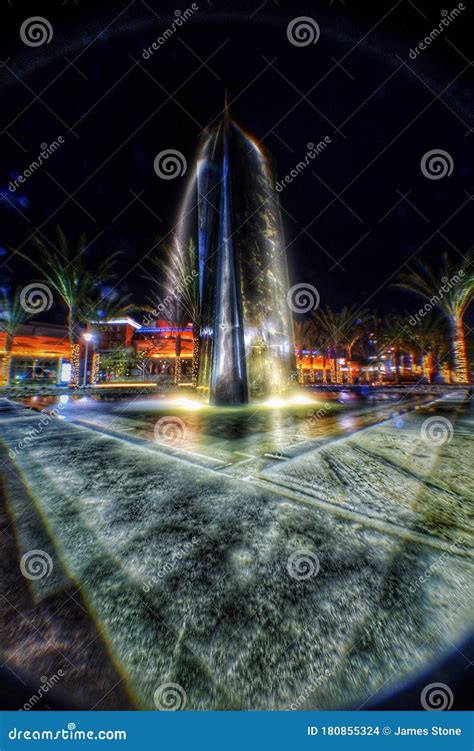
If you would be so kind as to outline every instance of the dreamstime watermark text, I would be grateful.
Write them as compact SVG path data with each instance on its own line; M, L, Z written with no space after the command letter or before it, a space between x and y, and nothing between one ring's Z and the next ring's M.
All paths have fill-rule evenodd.
M189 8L182 12L178 10L175 11L175 19L154 42L147 48L143 48L142 53L143 59L148 60L154 52L164 45L189 18L200 8L194 1Z
M410 326L414 326L420 322L420 317L423 317L436 306L453 287L462 280L465 275L464 269L459 271L450 278L443 276L440 280L442 284L438 290L437 294L433 295L425 305L421 308L418 311L415 315L411 315L409 319Z
M326 684L328 680L333 674L329 669L325 669L321 674L312 679L305 687L294 702L290 705L290 709L294 711L304 706L308 699L312 693Z
M411 48L409 53L410 59L416 59L419 54L423 51L443 33L445 28L449 26L465 9L464 3L459 3L457 7L450 11L444 10L441 12L442 18L440 22L415 48Z
M419 589L439 570L443 568L446 561L453 555L457 555L462 554L459 549L465 542L464 538L460 537L451 544L448 550L446 550L413 582L411 584L409 588L410 593L414 594Z
M147 327L152 325L156 319L160 317L160 314L169 313L171 305L181 296L182 296L185 289L195 278L199 276L199 272L193 270L190 274L186 275L180 283L176 283L174 290L167 295L163 299L157 298L159 301L155 307L142 319L142 326Z
M313 410L309 410L302 427L298 430L291 443L279 447L275 452L274 456L279 459L284 458L286 451L294 446L296 442L307 439L310 435L311 427L318 423L318 421L325 417L329 413L332 408L331 402L325 402L317 411Z
M142 588L145 593L149 592L153 585L155 585L159 582L176 568L178 562L185 558L192 550L199 540L199 538L195 536L190 541L185 543L172 552L169 558L160 569L157 574L152 577L144 583Z
M58 406L49 411L41 410L41 417L34 428L30 429L24 437L17 441L14 447L9 450L9 458L14 459L20 451L27 447L39 437L42 435L45 429L53 420L58 417L60 410L66 405L62 402L58 402Z
M61 680L61 678L65 676L65 672L61 668L50 679L46 676L41 676L41 684L36 693L32 695L28 701L21 707L19 711L28 711L34 708L37 703Z
M275 187L277 192L282 192L285 187L289 184L304 171L309 164L332 142L330 136L326 136L321 141L316 144L310 142L307 144L308 150L303 160L302 160L286 175L279 181L277 182Z
M9 185L8 185L10 192L14 193L20 186L25 183L27 179L33 175L49 158L53 154L65 143L63 136L58 136L58 138L49 144L45 142L40 144L41 151L37 158L31 162L25 170L14 180L10 181Z
M127 732L124 730L77 730L75 722L69 722L67 727L56 730L51 730L43 729L37 730L21 729L14 727L8 731L8 738L12 741L44 741L67 740L77 741L92 740L98 740L123 741L127 740Z

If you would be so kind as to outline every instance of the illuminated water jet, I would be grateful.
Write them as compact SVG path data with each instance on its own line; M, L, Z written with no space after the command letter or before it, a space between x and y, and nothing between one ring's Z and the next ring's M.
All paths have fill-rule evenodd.
M201 308L198 386L209 392L209 403L218 406L244 405L253 400L282 392L289 386L292 373L295 369L292 318L287 304L288 276L280 212L269 159L252 137L230 118L227 102L222 117L206 137L199 152L196 174L192 176L192 184L197 186L199 284ZM188 216L187 205L191 196L188 185L188 198L183 204L183 215Z
M189 410L196 410L200 409L204 406L203 403L193 399L189 399L184 397L174 399L165 401L166 404L175 405L183 408Z

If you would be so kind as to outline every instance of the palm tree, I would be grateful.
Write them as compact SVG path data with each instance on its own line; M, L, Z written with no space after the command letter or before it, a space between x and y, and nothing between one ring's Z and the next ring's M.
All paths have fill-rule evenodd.
M1 289L0 316L0 332L5 333L5 353L1 361L0 368L0 386L9 385L10 381L11 350L14 336L18 328L31 317L34 313L22 304L21 289L19 288L10 296L6 289Z
M70 386L77 386L79 381L80 330L79 325L89 317L91 300L96 299L97 290L100 285L113 279L115 264L120 253L113 253L95 267L85 255L87 248L85 237L82 233L74 245L68 241L62 229L57 227L58 246L57 250L52 250L40 236L36 235L31 239L38 253L37 258L20 253L41 275L49 286L58 296L67 309L67 323L68 335L71 347L71 367Z
M340 355L344 352L349 363L352 356L352 348L361 335L362 322L366 317L366 311L358 311L358 306L349 307L345 306L339 311L332 310L329 306L314 313L314 319L321 330L325 339L325 349L329 355L331 363L331 379L338 384L344 382L339 360Z
M311 321L312 325L309 337L312 342L312 348L313 348L320 352L322 359L322 380L323 384L327 385L327 364L328 358L327 335L320 322L313 313Z
M393 356L393 360L395 376L395 383L400 385L401 377L400 363L402 351L406 344L407 336L405 329L405 320L393 312L382 319L378 337L379 349L379 355L381 356L383 352L391 352Z
M313 320L310 320L310 326L309 331L307 337L308 345L310 352L310 382L313 383L315 382L315 370L314 363L315 359L314 355L315 351L318 351L320 347L320 332L316 326ZM324 365L324 358L323 363ZM324 374L323 379L324 381ZM324 373L324 367L323 370Z
M366 377L370 382L369 367L374 365L376 355L374 355L378 346L378 341L381 324L381 319L377 310L372 308L369 315L369 326L366 339L364 343L365 347L364 356L365 354L365 361L367 368ZM378 374L379 382L380 380L380 370Z
M441 361L446 354L443 350L443 346L447 339L447 321L431 311L430 315L421 318L412 334L419 347L426 364L424 371L429 383L431 383L433 379L437 380L441 374L440 369Z
M406 272L400 275L398 282L394 285L426 299L430 307L438 307L447 318L450 328L456 383L469 383L469 374L464 327L464 317L467 309L472 300L474 285L474 272L472 264L474 257L474 249L470 249L460 266L455 264L447 253L443 253L443 261L440 268L434 271L426 264L419 262L419 271L412 273Z
M195 245L191 237L185 249L175 237L171 244L163 245L164 257L156 257L151 259L153 264L158 268L159 275L165 278L164 289L166 295L160 308L175 330L175 356L174 379L177 384L181 379L181 352L182 348L181 331L191 320L192 326L192 383L196 387L198 375L200 350L201 306L201 300L199 284L199 263ZM148 297L152 307L152 311L156 309L156 296ZM145 275L157 286L156 277L148 273Z
M186 325L188 321L186 310L179 299L176 299L171 302L167 308L167 317L175 331L175 351L174 374L174 381L177 385L181 382L182 370L181 354L182 350L182 344L181 331Z
M176 282L179 286L179 290L182 306L187 316L188 321L192 322L192 384L196 388L198 379L200 352L200 334L202 319L202 314L199 275L199 260L195 245L191 237L185 252L178 252L175 258Z
M346 352L348 379L348 384L354 384L352 361L352 358L354 347L358 346L362 336L366 333L367 325L371 319L371 315L367 309L363 309L355 312L355 316L345 348Z
M304 383L303 363L304 359L304 350L312 345L314 334L314 329L312 321L309 318L304 320L296 320L294 324L294 333L295 345L297 352L297 367L298 383Z

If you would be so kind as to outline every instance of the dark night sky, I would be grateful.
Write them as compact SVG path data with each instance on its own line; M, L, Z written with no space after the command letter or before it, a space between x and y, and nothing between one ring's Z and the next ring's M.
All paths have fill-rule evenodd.
M1 274L27 284L35 275L8 250L23 244L34 227L53 240L56 223L75 236L83 230L92 240L91 256L123 247L120 290L131 291L137 304L145 298L140 262L160 235L166 235L174 225L187 177L160 181L153 169L154 156L163 149L179 149L191 164L200 132L221 111L225 87L231 88L232 114L272 152L280 180L305 156L308 142L317 142L329 135L333 143L281 194L291 283L307 281L318 287L322 304L366 303L386 311L394 307L416 309L419 303L390 289L390 279L407 260L412 269L415 257L434 260L445 248L460 255L472 244L472 114L468 94L472 76L469 60L473 13L473 0L464 0L466 10L414 61L408 54L440 22L442 9L456 6L423 0L361 3L337 0L302 4L279 2L198 2L199 10L147 61L140 54L172 23L176 6L142 0L102 3L51 1L39 9L38 3L2 0L1 59L8 61L0 69L2 135L0 139L1 233ZM49 142L62 135L66 143L13 195L7 188L9 181L38 155L41 142ZM21 43L19 31L23 19L38 14L46 16L55 31L51 43L33 48ZM435 147L450 152L454 165L452 175L436 181L425 178L420 169L421 156ZM285 31L290 20L301 15L311 16L320 26L319 42L303 47L291 45Z

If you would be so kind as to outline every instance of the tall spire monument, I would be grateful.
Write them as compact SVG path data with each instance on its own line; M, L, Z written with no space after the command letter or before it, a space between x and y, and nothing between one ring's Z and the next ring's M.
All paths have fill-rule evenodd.
M242 318L242 309L240 271L233 243L231 213L231 198L229 152L229 110L228 95L226 91L222 126L221 153L222 158L218 233L217 240L217 268L215 310L215 316L213 332L213 352L211 368L210 402L214 404L240 404L248 402L248 393Z
M204 143L198 163L199 251L203 321L201 332L200 385L209 389L210 404L230 406L246 404L250 398L280 391L287 387L291 372L294 368L294 350L291 314L287 305L288 277L280 213L269 157L262 150L258 143L230 117L228 95L226 91L223 114Z

